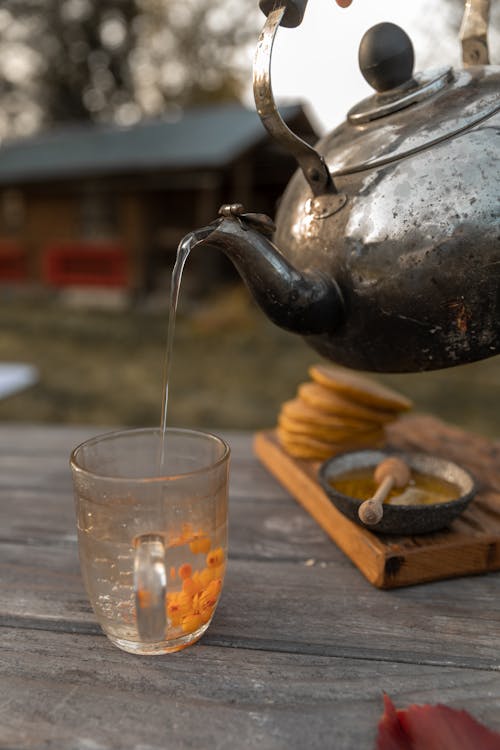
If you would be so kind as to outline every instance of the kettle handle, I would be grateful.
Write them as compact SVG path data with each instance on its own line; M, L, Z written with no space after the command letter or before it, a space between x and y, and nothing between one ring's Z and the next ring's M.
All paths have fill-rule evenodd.
M337 192L330 173L324 159L315 149L292 132L283 120L276 105L271 84L271 60L274 41L280 25L298 25L302 18L308 0L275 0L271 5L264 0L261 4L262 9L269 14L258 41L253 70L253 86L256 108L263 124L272 137L295 157L315 197ZM290 18L291 8L295 9Z
M279 26L295 27L300 25L305 12L308 0L260 0L261 10L268 16L258 41L253 70L253 89L256 108L264 126L273 138L295 157L309 185L314 197L337 192L332 176L322 155L291 131L283 120L276 105L271 84L271 59L274 42ZM487 36L489 18L490 0L466 0L465 11L460 30L463 62L465 66L489 64Z
M463 18L460 30L460 39L462 47L462 57L464 66L483 65L489 64L489 56L487 36L489 20L490 0L466 0L465 12Z

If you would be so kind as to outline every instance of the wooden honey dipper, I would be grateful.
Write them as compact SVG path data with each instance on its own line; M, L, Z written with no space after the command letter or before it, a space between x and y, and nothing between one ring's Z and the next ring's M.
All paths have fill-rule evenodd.
M374 479L378 487L373 497L363 502L358 509L358 515L362 522L367 525L375 525L383 518L383 503L393 487L402 488L406 486L410 479L410 470L406 463L401 459L396 457L389 457L377 465L374 472Z

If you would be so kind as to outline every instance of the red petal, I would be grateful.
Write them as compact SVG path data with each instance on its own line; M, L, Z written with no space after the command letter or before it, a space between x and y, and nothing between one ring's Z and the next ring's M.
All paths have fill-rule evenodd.
M430 706L426 705L422 706L412 705L405 711L398 711L397 715L405 732L411 739L411 747L415 750L468 750L500 750L500 734L491 731L471 716L468 712L456 710L443 705Z
M390 698L384 693L384 705L385 711L379 722L378 731L377 746L376 750L412 750L411 742L401 727L396 710Z
M390 699L384 694L385 711L380 721L377 743L377 750L458 750L500 750L500 734L493 732L481 724L464 710L460 711L441 705L413 705L406 709L396 711Z

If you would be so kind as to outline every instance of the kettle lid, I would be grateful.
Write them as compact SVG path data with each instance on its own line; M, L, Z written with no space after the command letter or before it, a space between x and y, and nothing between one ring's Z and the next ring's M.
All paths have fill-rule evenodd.
M451 68L447 68L427 74L418 73L413 77L414 51L411 39L403 29L392 23L380 23L367 30L360 43L358 56L360 69L364 79L378 92L363 100L349 111L348 118L352 124L361 124L397 111L425 98L442 89L451 78Z
M403 29L391 23L381 23L366 31L360 45L359 58L361 71L367 81L377 90L348 111L346 122L335 130L331 143L328 135L321 143L321 151L328 154L328 166L333 176L353 173L381 166L430 147L480 123L500 110L499 96L500 68L493 66L476 66L456 71L448 67L413 74L414 55L411 40Z

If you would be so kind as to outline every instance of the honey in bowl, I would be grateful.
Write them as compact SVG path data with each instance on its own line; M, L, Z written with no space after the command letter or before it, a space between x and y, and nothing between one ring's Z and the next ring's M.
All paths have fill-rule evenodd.
M405 489L393 488L385 500L383 504L394 505L430 505L449 502L455 500L460 496L461 492L458 486L439 477L411 469L410 481ZM373 476L375 467L367 467L350 470L329 480L330 485L338 492L349 497L364 501L373 497L378 487Z

